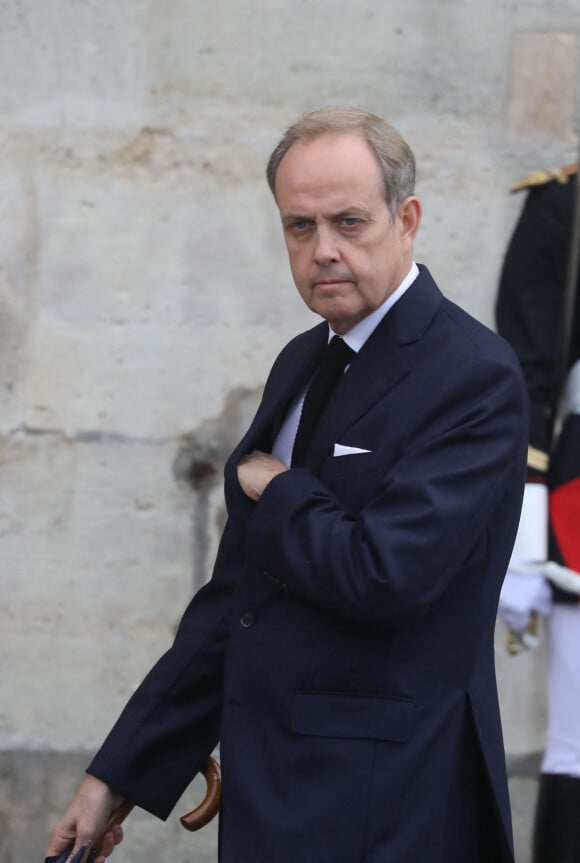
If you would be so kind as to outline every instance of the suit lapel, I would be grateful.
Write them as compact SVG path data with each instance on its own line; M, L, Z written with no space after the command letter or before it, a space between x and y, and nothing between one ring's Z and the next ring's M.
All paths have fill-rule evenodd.
M270 451L276 435L294 397L305 388L316 367L328 341L328 325L324 322L302 334L289 343L273 367L256 415L248 430L227 461L225 468L225 490L228 509L232 513L232 507L247 509L252 506L251 502L244 494L237 481L237 466L242 456L254 450Z
M265 401L264 408L272 429L272 443L277 435L291 405L298 394L304 391L313 375L328 344L328 323L323 322L290 344L289 354L279 377L272 381L272 396Z
M388 313L359 352L335 391L313 437L305 464L315 472L319 470L324 460L348 429L382 399L413 369L405 351L405 346L421 340L443 298L425 267L421 267L419 276L406 293Z
M392 324L387 316L354 359L346 373L336 388L315 432L308 451L306 465L316 473L330 452L334 443L340 441L346 431L388 393L410 371L400 350Z
M284 351L286 355L279 360L273 368L265 390L263 398L253 422L239 445L237 452L245 452L258 448L269 450L292 402L298 393L304 390L313 373L328 342L328 325L324 322L293 340Z

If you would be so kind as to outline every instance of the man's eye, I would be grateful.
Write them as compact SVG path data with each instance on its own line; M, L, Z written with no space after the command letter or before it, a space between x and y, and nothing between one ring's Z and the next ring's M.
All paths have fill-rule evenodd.
M358 218L354 217L345 217L342 221L345 226L348 227L354 227L359 224L360 220Z
M299 232L306 230L309 226L309 223L305 220L297 220L290 226L295 230Z

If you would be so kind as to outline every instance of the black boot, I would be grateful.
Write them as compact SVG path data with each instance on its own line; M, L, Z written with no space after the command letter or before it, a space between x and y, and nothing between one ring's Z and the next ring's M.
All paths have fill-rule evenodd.
M541 774L534 826L533 847L533 863L580 863L580 778L555 774Z

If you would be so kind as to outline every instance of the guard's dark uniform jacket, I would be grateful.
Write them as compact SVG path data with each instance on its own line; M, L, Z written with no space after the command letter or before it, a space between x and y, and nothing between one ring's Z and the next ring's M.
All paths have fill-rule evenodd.
M580 520L580 415L574 414L565 417L561 433L556 441L554 434L554 412L561 395L555 373L562 330L562 307L571 245L577 165L571 165L556 171L535 172L513 187L512 191L527 190L527 197L507 250L501 275L496 308L497 330L516 350L523 370L530 402L531 430L528 457L528 481L547 482L550 494L549 559L580 572L580 531L576 527ZM575 308L572 339L567 359L568 370L580 357L580 301ZM556 601L577 602L578 595L553 588ZM580 274L576 291L580 298Z

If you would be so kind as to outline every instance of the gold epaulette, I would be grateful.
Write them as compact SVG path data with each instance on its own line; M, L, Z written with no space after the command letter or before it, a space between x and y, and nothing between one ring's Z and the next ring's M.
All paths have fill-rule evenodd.
M578 173L578 164L574 163L560 168L531 172L522 180L512 186L510 190L512 193L546 184L553 181L563 184L567 183L570 178Z

